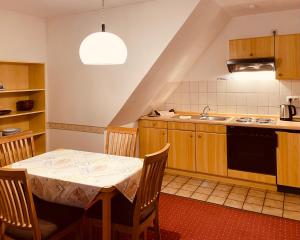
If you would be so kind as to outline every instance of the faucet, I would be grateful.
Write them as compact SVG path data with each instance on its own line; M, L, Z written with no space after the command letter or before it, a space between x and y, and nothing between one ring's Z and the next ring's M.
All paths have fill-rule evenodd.
M207 105L203 108L201 116L202 115L203 117L207 117L208 115L208 111L210 111L210 109L209 105Z

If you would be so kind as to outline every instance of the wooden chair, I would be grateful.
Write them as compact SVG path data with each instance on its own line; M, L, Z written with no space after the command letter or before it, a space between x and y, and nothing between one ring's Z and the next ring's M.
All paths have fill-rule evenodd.
M114 231L114 235L117 236L117 233L124 233L131 234L133 240L138 240L143 232L145 240L147 239L147 230L154 225L155 235L155 240L160 240L160 234L158 209L159 199L163 177L169 150L170 144L167 144L163 149L158 152L145 156L142 172L140 184L134 203L130 203L122 194L120 194L112 200L112 230ZM89 223L91 227L101 228L101 208L102 210L101 202L96 204L88 211Z
M33 136L31 131L26 131L21 133L10 136L1 137L0 140L0 152L2 153L4 162L3 161L2 166L10 165L10 164L35 156L35 152L34 141Z
M110 125L107 129L105 148L104 152L107 154L123 156L134 157L136 148L137 128L112 127Z
M0 171L0 239L2 240L6 237L21 240L26 240L31 239L35 240L48 239L61 239L74 231L81 231L80 225L84 210L71 207L61 206L63 205L49 203L41 200L35 206L26 170L5 169L1 168Z

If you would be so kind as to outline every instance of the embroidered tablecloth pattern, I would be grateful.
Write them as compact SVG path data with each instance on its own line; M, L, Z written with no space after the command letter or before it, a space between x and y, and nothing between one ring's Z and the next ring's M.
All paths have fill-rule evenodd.
M56 203L83 208L89 205L95 198L103 188L115 187L126 197L132 202L136 194L139 185L143 163L142 159L136 158L109 155L104 154L62 149L45 153L26 160L15 163L10 166L13 168L23 168L27 169L30 178L32 191L35 195L44 200Z

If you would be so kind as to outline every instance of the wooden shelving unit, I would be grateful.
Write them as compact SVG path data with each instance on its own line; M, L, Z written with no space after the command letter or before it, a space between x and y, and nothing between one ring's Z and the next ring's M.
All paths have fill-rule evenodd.
M11 127L21 128L23 130L31 130L34 134L36 148L36 152L39 154L45 152L46 148L46 134L45 111L45 65L41 63L6 62L0 62L0 83L4 84L4 89L0 91L0 109L8 109L13 111L9 114L0 116L0 130ZM16 111L16 102L21 100L34 100L34 108L30 111Z
M11 93L19 93L28 92L32 92L45 91L45 89L13 89L11 90L0 90L0 94Z

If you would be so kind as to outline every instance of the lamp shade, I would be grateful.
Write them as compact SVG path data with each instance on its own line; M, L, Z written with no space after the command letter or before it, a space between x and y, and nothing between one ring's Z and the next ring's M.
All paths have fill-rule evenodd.
M79 52L80 58L83 64L90 65L111 65L124 64L127 58L127 48L123 40L115 34L102 31L104 32L96 32L89 35L83 40L80 46Z

